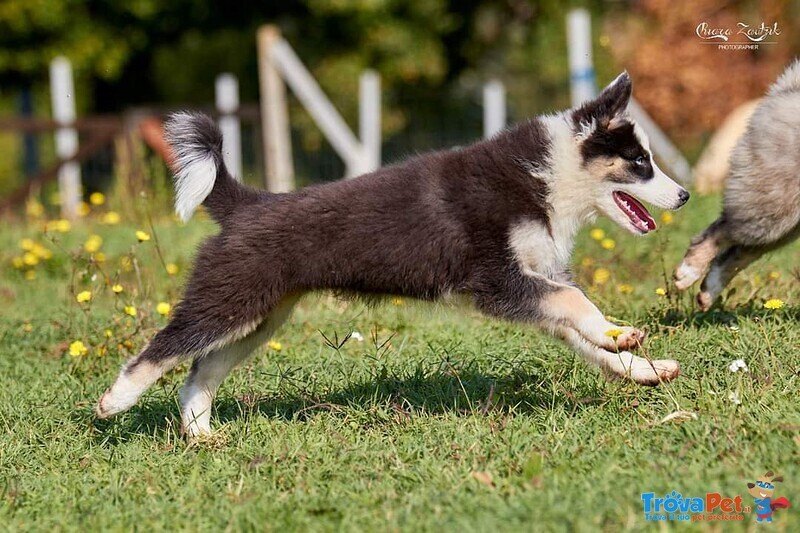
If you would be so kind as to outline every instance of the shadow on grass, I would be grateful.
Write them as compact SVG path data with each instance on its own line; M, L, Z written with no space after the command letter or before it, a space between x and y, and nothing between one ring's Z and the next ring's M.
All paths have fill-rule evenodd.
M324 413L334 416L363 418L368 423L392 423L412 417L455 413L459 416L493 416L499 413L514 415L554 409L574 413L587 406L604 402L605 394L598 380L592 379L579 382L577 389L568 391L558 384L565 382L567 378L547 376L535 370L514 369L506 375L493 375L465 368L456 372L453 368L426 371L419 368L408 375L391 376L385 370L373 379L364 379L340 388L316 386L326 391L304 390L302 385L283 383L273 395L246 394L235 397L223 394L216 399L212 421L227 423L248 416L257 415L300 423ZM135 435L161 436L165 433L179 432L180 424L177 401L152 400L143 402L132 408L124 424L112 421L95 420L96 440L115 445Z
M708 311L688 311L673 309L668 310L659 320L661 324L675 327L680 326L700 328L737 325L741 320L764 319L774 312L764 309L762 305L750 300L747 304L727 309L723 307L717 306ZM790 307L780 311L782 319L800 322L800 307Z

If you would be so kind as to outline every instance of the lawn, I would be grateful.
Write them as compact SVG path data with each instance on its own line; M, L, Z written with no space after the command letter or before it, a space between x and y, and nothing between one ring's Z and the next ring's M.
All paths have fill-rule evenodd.
M224 383L215 406L213 437L189 444L180 434L176 393L187 371L184 365L166 376L130 411L105 422L94 419L92 406L127 357L137 352L166 321L167 305L176 303L197 242L216 230L202 215L183 226L167 216L155 217L153 225L129 206L118 223L105 204L71 227L51 221L45 235L38 207L25 221L8 222L0 230L0 424L0 530L285 530L638 531L646 526L641 495L650 491L660 498L674 490L688 498L716 492L754 505L745 485L770 469L785 475L774 496L788 496L794 507L775 513L775 531L800 531L800 326L800 249L796 244L760 260L735 280L721 309L697 314L690 295L676 295L666 280L692 235L717 216L719 198L695 198L654 235L640 240L600 219L605 238L587 228L579 238L573 262L577 280L605 313L648 329L645 355L679 360L684 374L673 383L649 389L621 381L607 382L559 342L527 326L484 319L464 303L429 305L391 298L373 307L324 294L306 297L279 335ZM753 512L741 522L691 524L705 530L755 529ZM764 302L777 297L786 303L781 309L764 309ZM742 358L750 371L728 368Z

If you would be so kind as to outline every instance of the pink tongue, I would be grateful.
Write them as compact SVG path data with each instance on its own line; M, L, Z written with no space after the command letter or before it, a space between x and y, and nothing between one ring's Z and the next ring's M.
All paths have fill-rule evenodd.
M652 231L656 228L656 224L653 218L644 206L637 200L633 197L623 192L616 191L612 194L617 204L637 228L644 232Z

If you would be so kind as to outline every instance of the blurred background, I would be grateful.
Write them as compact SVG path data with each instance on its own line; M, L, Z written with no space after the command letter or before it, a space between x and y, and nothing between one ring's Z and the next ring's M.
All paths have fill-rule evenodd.
M800 2L793 0L676 2L669 0L566 2L555 0L269 0L265 2L182 0L5 0L0 5L0 202L7 213L20 212L31 198L50 210L59 204L51 68L54 57L65 56L71 65L74 88L69 94L77 114L78 160L84 201L96 190L122 198L146 190L167 205L170 198L168 172L157 142L148 137L147 119L181 108L215 111L215 82L221 73L231 73L238 82L242 172L245 182L263 185L267 165L263 149L257 32L265 24L274 25L353 131L359 131L359 76L369 68L380 76L380 154L386 163L416 152L471 142L483 133L483 87L488 80L498 80L504 86L508 123L571 106L566 18L572 8L583 7L591 17L591 45L597 82L601 87L624 68L633 75L635 98L691 164L695 163L714 132L735 108L758 97L800 49ZM294 180L299 185L342 178L347 168L291 89L285 90ZM723 51L703 44L694 31L699 23L735 28L738 21L779 25L781 32L756 50Z

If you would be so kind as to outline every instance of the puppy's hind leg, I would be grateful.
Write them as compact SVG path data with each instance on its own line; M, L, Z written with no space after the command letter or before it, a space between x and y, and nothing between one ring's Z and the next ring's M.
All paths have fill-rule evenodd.
M728 242L725 218L721 216L700 234L694 237L682 261L673 274L673 278L677 289L682 291L694 284L707 272L711 263Z
M297 299L296 297L286 297L256 329L246 337L195 359L189 376L180 393L182 425L184 432L191 437L211 433L210 422L211 407L218 388L227 375L234 367L245 359L258 347L269 339L288 317Z
M716 256L707 275L702 282L701 291L697 296L697 302L700 310L709 310L725 288L736 275L740 271L764 254L765 248L735 245Z

